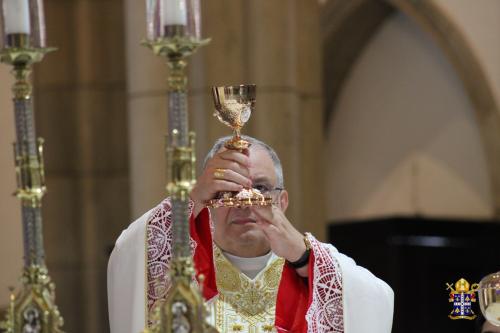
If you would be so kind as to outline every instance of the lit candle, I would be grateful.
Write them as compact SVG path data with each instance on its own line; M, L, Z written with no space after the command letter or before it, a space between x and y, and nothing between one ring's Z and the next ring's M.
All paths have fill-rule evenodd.
M29 0L3 0L3 5L5 25L5 34L30 34L30 23Z
M162 20L164 26L174 25L178 25L187 26L187 17L186 0L163 0Z

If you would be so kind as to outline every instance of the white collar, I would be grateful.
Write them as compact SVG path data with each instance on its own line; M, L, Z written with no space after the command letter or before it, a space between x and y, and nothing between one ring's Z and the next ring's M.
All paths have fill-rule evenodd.
M223 251L222 252L224 255L231 264L237 268L251 279L254 279L260 272L266 268L269 263L274 256L273 252L269 252L262 256L246 258L233 255Z

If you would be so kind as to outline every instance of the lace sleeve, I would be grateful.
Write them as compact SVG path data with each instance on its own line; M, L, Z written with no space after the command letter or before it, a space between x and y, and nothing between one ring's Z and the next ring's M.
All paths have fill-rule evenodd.
M311 234L306 234L311 244L314 257L314 263L312 281L312 297L311 304L307 312L306 317L308 328L308 332L313 333L327 332L344 333L343 306L343 290L341 270L338 261L334 256L335 250L331 245L318 242Z
M172 256L172 208L170 199L167 198L155 208L147 220L146 229L146 257L147 311L148 313L154 308L156 304L164 299L171 285L170 278L168 273ZM196 244L191 237L190 243L191 247L191 253L195 252ZM191 201L188 208L191 216L193 206Z

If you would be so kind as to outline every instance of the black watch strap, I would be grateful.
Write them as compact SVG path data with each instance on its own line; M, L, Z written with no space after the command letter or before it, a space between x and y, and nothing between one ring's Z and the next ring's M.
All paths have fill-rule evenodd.
M287 261L293 268L298 269L303 267L309 262L310 252L311 251L308 247L303 254L297 261L292 261L294 262Z

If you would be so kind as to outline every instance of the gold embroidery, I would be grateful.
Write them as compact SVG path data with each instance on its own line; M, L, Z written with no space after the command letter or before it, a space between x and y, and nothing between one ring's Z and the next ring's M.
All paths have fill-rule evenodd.
M243 328L242 325L236 324L234 325L233 326L233 331L242 331Z
M226 260L219 260L217 268L217 285L218 289L224 290L230 292L236 292L241 290L241 282L239 276L240 273L235 270L230 262ZM221 253L222 257L224 255Z
M214 251L216 274L216 280L219 296L215 302L214 306L216 327L220 332L248 332L257 333L274 331L275 311L277 293L284 263L284 259L280 258L274 259L253 281L242 273L227 260L218 247L215 247Z

